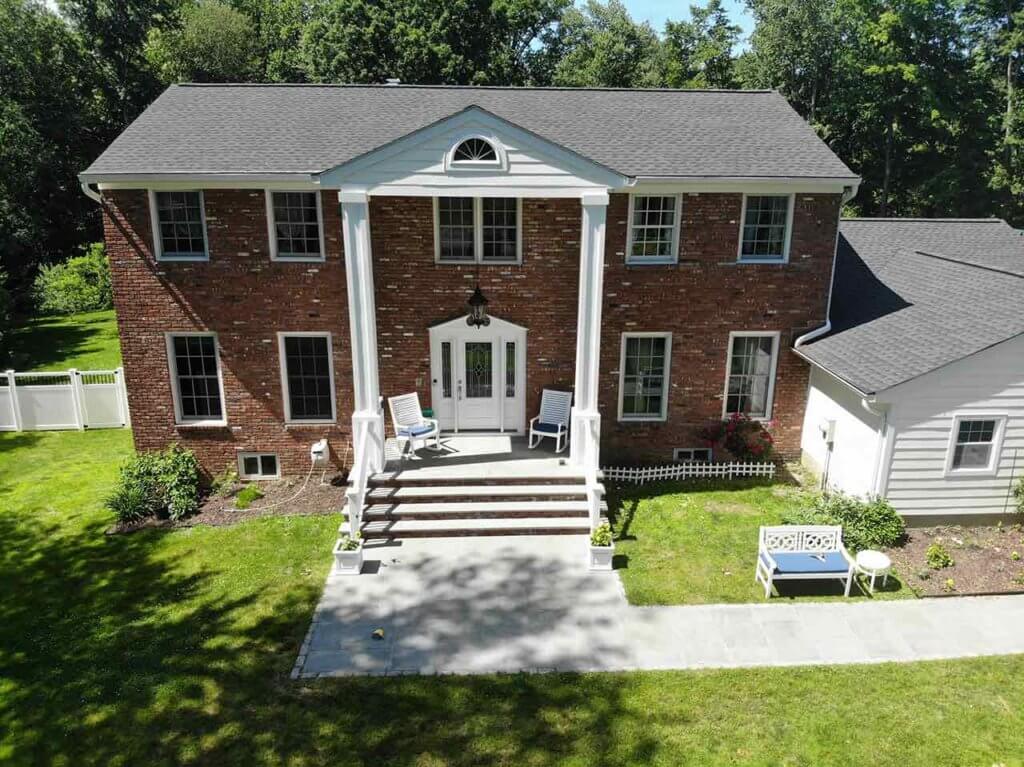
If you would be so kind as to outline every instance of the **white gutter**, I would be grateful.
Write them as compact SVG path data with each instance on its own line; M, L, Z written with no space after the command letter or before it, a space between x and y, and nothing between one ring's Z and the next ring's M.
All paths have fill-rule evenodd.
M102 205L102 198L100 194L90 186L87 181L81 181L81 189L85 195L97 203Z
M831 323L830 316L838 249L839 221L837 219L837 228L834 247L833 259L826 310L826 319L823 325L800 336L794 341L794 348L798 348L806 343L822 336L831 331ZM839 220L842 217L842 206L856 195L858 186L847 186L842 194Z

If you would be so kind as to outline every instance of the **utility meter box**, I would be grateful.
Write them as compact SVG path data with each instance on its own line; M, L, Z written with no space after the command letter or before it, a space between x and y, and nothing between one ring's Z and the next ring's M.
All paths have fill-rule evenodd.
M828 444L834 443L836 422L834 419L824 419L819 426L823 440Z
M319 440L312 445L310 449L310 456L312 464L316 467L325 467L329 460L330 455L329 446L325 438Z

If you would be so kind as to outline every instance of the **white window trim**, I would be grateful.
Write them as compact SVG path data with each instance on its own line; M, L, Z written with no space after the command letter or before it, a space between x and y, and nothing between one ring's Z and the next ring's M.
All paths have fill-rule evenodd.
M285 419L285 423L291 425L331 424L336 422L337 418L336 395L333 362L333 347L332 336L330 332L297 332L278 332L279 367ZM329 360L328 367L331 397L331 417L327 419L292 419L291 414L287 375L287 367L285 351L285 341L286 337L322 337L327 339L327 345Z
M722 408L722 416L723 420L733 414L727 410L728 402L730 373L733 354L734 339L744 337L769 337L773 338L771 367L766 402L766 414L762 416L750 416L752 421L766 422L771 420L774 406L774 392L776 381L781 331L734 331L729 333L725 373Z
M672 332L626 332L621 334L620 351L618 409L618 422L667 422L668 402L668 397L670 389L671 368ZM661 407L661 413L657 415L624 415L624 386L627 340L632 338L664 338L666 342L665 347L665 372L663 378L663 393Z
M300 189L265 189L265 201L267 220L270 260L275 262L292 263L319 263L324 262L326 257L322 195L318 190ZM281 256L278 251L273 200L273 193L300 193L307 194L312 192L315 196L318 221L320 256L301 255L291 256Z
M739 222L739 233L737 249L737 262L745 264L784 264L789 262L795 203L795 193L780 194L776 193L744 193L743 197ZM782 257L744 257L742 253L743 247L744 230L748 199L749 196L760 197L788 197L788 205Z
M521 265L523 250L522 199L516 196L516 226L517 232L515 260L483 260L483 197L477 196L473 197L474 260L470 261L456 260L446 260L441 257L440 236L439 205L440 196L434 196L433 201L434 247L435 263L441 265L463 265L476 264L488 266L493 265ZM463 197L467 195L441 195L447 197ZM505 197L505 195L489 195L494 198Z
M673 448L672 457L673 455L673 462L684 462L689 461L700 462L696 459L683 459L678 456L682 452L688 452L701 451L706 452L707 456L706 461L709 462L713 459L713 453L712 448L706 447L692 447L688 448Z
M946 458L944 476L949 477L981 477L997 475L999 468L1003 442L1008 416L1004 413L980 412L957 412L953 416ZM966 420L990 420L996 422L996 429L993 436L989 465L983 468L953 468L953 462L960 423Z
M503 145L496 137L479 133L468 133L459 135L445 154L444 165L446 172L454 172L459 173L464 172L473 173L501 171L507 171L508 167L507 153ZM486 142L495 150L496 160L492 161L478 161L454 160L454 155L457 148L466 141L475 138Z
M668 193L663 194L651 193L629 193L625 261L627 265L668 265L677 264L679 260L679 243L681 227L683 200L683 195ZM672 257L632 256L633 237L634 201L638 197L675 197L676 203L671 249Z
M250 481L255 480L270 480L281 478L280 467L280 460L278 454L271 452L244 451L237 454L237 470L239 479ZM249 458L257 458L262 470L262 463L261 458L268 455L274 456L277 469L276 474L248 474L244 472L244 459Z
M178 332L165 332L165 344L175 417L175 426L182 427L227 427L227 414L223 376L223 368L220 356L219 336L215 332L187 331ZM189 420L184 418L182 414L178 375L173 345L173 340L179 337L212 337L214 341L214 346L217 368L222 417L218 419L201 419Z
M158 261L175 262L196 262L209 261L209 248L207 228L207 221L205 211L205 196L202 189L194 189L172 190L175 191L194 192L198 193L204 244L204 253L200 255L176 255L168 256L164 254L156 195L158 191L162 192L167 190L149 188L147 192L150 210L154 259Z

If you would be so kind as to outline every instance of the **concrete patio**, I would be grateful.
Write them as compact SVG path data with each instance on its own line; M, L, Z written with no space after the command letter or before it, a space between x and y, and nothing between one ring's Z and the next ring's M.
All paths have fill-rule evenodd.
M1024 596L937 599L885 602L820 602L668 607L629 607L617 574L586 571L584 536L414 539L367 547L362 576L330 576L292 674L297 678L367 674L534 672L561 670L594 671L865 663L1024 653ZM373 638L375 629L383 629L383 639Z

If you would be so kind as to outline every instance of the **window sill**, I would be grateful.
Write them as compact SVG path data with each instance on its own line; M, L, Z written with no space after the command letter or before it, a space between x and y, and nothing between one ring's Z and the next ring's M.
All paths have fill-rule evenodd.
M319 419L315 420L303 420L299 421L291 420L286 420L284 424L286 428L292 428L313 427L327 425L337 425L336 419Z
M183 255L179 256L175 255L162 255L156 258L157 262L175 263L176 262L207 262L210 260L208 255Z
M271 261L277 263L324 263L326 259L322 256L317 257L307 256L289 256L277 256L271 257Z
M944 473L944 478L979 478L994 477L998 475L998 468L985 468L983 469L947 469Z
M622 416L617 420L621 423L663 423L667 422L667 416Z
M784 265L788 263L788 258L780 257L773 258L763 257L741 258L736 259L738 264L754 264L769 265L773 264L778 265Z
M626 266L673 266L679 263L677 259L669 258L627 258L625 262Z
M189 429L193 428L204 429L218 429L227 428L228 425L226 421L193 421L189 422L175 422L175 429Z

